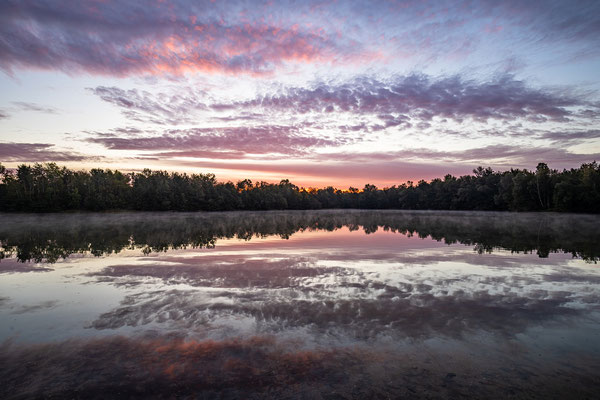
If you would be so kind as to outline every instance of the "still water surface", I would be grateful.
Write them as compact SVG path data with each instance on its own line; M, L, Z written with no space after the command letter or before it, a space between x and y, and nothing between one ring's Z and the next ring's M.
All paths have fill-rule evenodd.
M51 215L0 215L0 398L68 397L75 398L139 397L144 398L483 398L595 398L600 389L600 217L584 215L378 211L59 214Z

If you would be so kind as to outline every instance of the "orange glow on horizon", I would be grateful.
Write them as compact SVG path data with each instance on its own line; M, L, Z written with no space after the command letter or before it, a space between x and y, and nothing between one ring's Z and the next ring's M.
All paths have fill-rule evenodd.
M104 169L117 170L123 173L141 172L145 169L156 171L166 171L170 173L201 174L214 174L217 181L222 183L229 182L235 183L248 179L254 184L261 182L277 184L283 180L287 180L301 189L308 191L331 187L344 193L349 193L351 188L356 189L358 193L362 192L366 184L375 185L378 189L412 183L417 184L421 179L428 182L436 178L443 178L443 174L414 176L406 176L395 179L376 177L371 179L359 177L328 175L325 170L322 176L294 173L286 174L269 170L250 170L219 168L202 168L185 165L178 166L152 160L143 164L132 163L128 160L121 161L107 162L102 163L73 161L69 162L56 162L60 167L64 166L70 169L78 171L87 171L98 168ZM3 162L4 167L14 169L23 164L32 165L36 163L20 162ZM348 175L353 175L353 171L349 168ZM466 168L465 174L470 174L470 169Z

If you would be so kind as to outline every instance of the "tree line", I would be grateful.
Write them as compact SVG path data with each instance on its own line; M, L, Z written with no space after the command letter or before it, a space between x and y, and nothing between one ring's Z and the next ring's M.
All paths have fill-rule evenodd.
M146 169L141 172L123 173L117 170L95 169L88 171L76 171L53 163L28 165L24 164L12 170L0 165L0 210L8 212L55 212L73 210L216 211L239 210L264 210L349 208L368 209L536 211L550 211L596 213L600 212L600 166L596 161L561 171L550 169L546 163L539 163L535 171L516 169L500 171L479 167L471 174L458 177L450 175L428 181L410 182L381 189L368 183L361 189L351 187L344 191L330 186L325 188L300 188L286 179L278 183L256 182L247 179L236 182L218 182L213 174L189 174Z

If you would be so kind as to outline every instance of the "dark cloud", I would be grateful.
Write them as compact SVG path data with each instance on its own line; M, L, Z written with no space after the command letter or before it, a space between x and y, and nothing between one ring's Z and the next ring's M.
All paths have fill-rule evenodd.
M589 274L575 273L567 269L560 273L551 273L543 275L543 279L549 282L558 282L579 283L579 282L591 285L596 285L600 284L600 275Z
M544 132L540 137L544 139L549 139L556 143L570 143L583 141L585 140L596 139L600 138L600 130L594 129L590 130L577 130L555 131Z
M13 274L17 273L40 272L49 272L54 270L45 265L42 265L34 263L28 262L23 262L15 258L4 258L0 260L0 274ZM1 250L4 257L9 257L13 255L6 251L8 250L3 246Z
M37 143L8 143L0 143L0 160L7 162L31 162L54 161L82 161L90 158L80 154L67 151L61 151L55 148L55 145L51 144Z
M1 109L0 110L0 120L4 119L8 119L10 116L5 110Z

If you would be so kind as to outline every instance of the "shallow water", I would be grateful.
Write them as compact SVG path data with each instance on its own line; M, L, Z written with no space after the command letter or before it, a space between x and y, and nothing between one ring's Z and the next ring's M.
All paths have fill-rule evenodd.
M0 398L58 397L89 398L121 397L234 398L458 398L594 398L600 390L600 217L584 215L453 212L339 211L312 212L154 213L0 215L0 343Z

